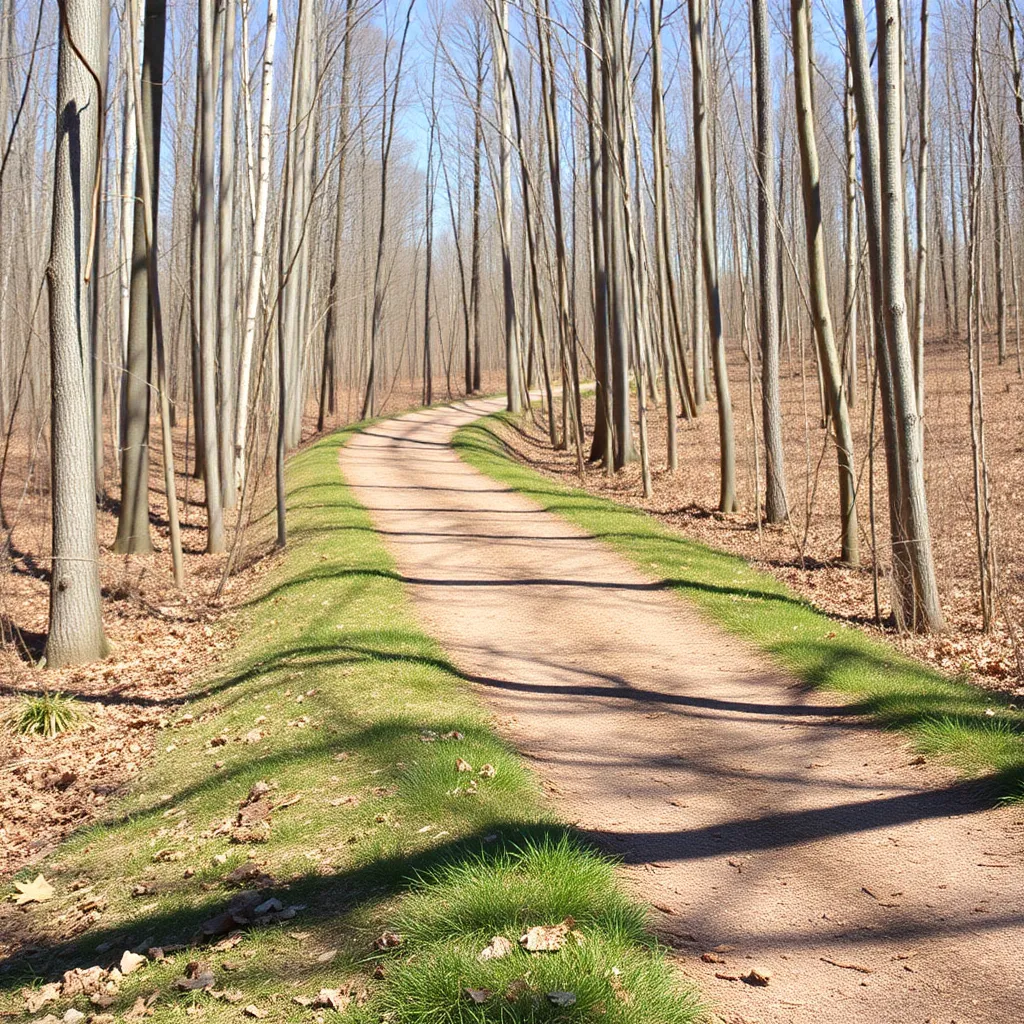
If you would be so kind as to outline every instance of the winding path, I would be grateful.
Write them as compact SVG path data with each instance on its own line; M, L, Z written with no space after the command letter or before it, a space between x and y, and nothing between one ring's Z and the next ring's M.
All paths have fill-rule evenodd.
M763 657L702 619L692 607L587 535L460 462L448 442L456 428L501 406L484 400L420 412L373 426L342 449L341 469L391 550L421 619L479 691L503 731L531 762L563 819L571 820L619 859L627 885L654 905L654 926L726 1021L1003 1024L1024 1018L1024 808L984 809L971 788L942 769L914 764L904 744L845 713L842 706L771 668ZM762 989L734 979L755 967L772 975Z

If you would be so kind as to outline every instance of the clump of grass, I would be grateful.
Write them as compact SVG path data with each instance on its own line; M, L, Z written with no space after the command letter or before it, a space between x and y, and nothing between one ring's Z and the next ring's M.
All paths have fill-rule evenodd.
M51 738L75 728L83 717L77 700L60 692L43 692L45 693L24 696L9 717L9 723L13 731L20 735L32 735Z
M548 1021L604 1021L610 1024L684 1024L701 1019L702 1007L691 991L676 983L645 931L643 910L619 890L611 864L568 834L549 834L509 848L454 861L419 878L413 892L403 900L398 921L408 944L405 956L386 967L387 984L378 1007L397 1024L537 1024ZM533 955L518 947L519 936L534 925L552 926L571 917L573 932L560 949ZM480 953L496 935L508 939L513 948L501 958L480 960ZM565 999L548 993L571 993L571 1006ZM466 993L473 989L479 1004Z
M983 778L997 798L1024 801L1024 715L1004 698L917 662L857 629L829 617L792 592L782 581L755 569L739 557L692 541L641 511L554 481L519 462L494 427L508 419L505 413L463 427L454 437L454 446L465 461L493 479L511 487L608 544L646 572L659 577L724 629L750 642L811 687L850 694L849 712L871 716L880 726L907 734L917 749L955 767L967 777Z

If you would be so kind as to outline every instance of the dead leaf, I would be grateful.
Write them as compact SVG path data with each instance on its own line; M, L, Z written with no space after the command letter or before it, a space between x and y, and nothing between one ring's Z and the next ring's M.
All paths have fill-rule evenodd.
M332 989L322 988L313 1002L314 1007L321 1007L341 1011L345 1009L351 1001L350 991L348 988L340 989Z
M337 949L330 949L318 955L316 959L320 963L325 963L333 961L337 955Z
M243 741L248 744L253 744L258 743L262 740L264 733L258 729L253 729L246 733Z
M21 993L24 999L27 1012L35 1013L45 1005L51 1002L57 1001L60 997L61 985L58 981L42 985L39 989L24 988Z
M762 970L753 967L747 974L740 976L740 980L749 985L761 987L767 986L770 982L771 976L770 972Z
M570 1007L576 1005L576 996L573 992L563 991L553 991L546 994L549 1001L554 1005L560 1007Z
M122 955L119 966L122 975L128 975L144 965L147 961L147 957L127 950Z
M246 1016L258 1019L266 1018L268 1012L252 1004L250 1004L244 1008L243 1012Z
M508 938L499 935L493 937L488 945L482 950L478 956L478 961L486 961L502 958L514 950L514 945Z
M464 993L469 1000L476 1005L482 1005L488 1001L493 995L493 991L486 989L465 988Z
M144 997L138 996L130 1010L125 1015L127 1019L141 1019L153 1015L154 1011Z
M153 862L169 862L178 861L184 859L185 855L183 851L172 849L163 849L154 854L152 858Z
M386 930L375 940L374 945L377 950L385 950L391 948L395 948L402 945L403 941L402 935Z
M40 872L32 882L13 882L18 894L12 897L16 905L22 906L30 904L46 902L54 896L54 889Z
M211 966L201 961L193 961L187 964L184 976L177 979L173 982L173 988L182 991L196 991L206 989L212 989L215 983L215 978Z
M63 976L63 995L68 998L72 998L78 995L91 995L101 992L108 977L108 972L99 966L94 966L85 969L77 968L65 972Z
M292 1002L304 1007L308 1007L312 1005L313 1001L311 997L303 996L299 995L292 998Z
M460 757L456 759L456 767L458 772L473 772L473 767L469 762Z
M484 778L493 778L496 774L496 768L490 764L484 764L479 771L479 775Z
M521 945L529 952L557 951L563 947L567 938L574 927L575 922L570 916L559 924L552 926L535 926L527 931L519 940ZM582 937L576 932L578 940Z

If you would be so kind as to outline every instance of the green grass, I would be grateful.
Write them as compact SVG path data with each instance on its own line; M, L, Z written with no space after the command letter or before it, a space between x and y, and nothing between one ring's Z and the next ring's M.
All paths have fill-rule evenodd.
M368 991L368 1002L344 1011L350 1021L443 1022L609 1021L624 1024L685 1024L701 1017L699 1007L644 929L644 910L623 897L609 863L546 813L536 784L514 751L495 735L463 680L413 620L400 579L365 513L340 480L336 456L348 435L338 433L295 456L288 469L290 546L259 593L239 612L237 655L202 686L187 708L168 709L172 726L158 734L155 760L105 818L17 877L28 880L40 870L55 887L54 899L21 910L0 906L0 935L27 939L29 946L0 966L0 1014L20 1014L22 990L58 980L69 966L111 966L126 949L183 944L124 979L108 1012L121 1019L137 998L156 992L153 1022L177 1021L193 1005L205 1021L242 1021L243 1007L254 1003L272 1021L314 1022L317 1012L292 1001L351 983ZM251 857L273 881L262 883L263 896L302 907L291 920L246 929L238 947L221 951L195 940L202 923L225 910L235 893L224 877ZM273 811L268 841L238 844L216 831L259 780L270 782L275 805L297 795L299 801ZM531 925L554 925L570 915L584 938L555 953L531 955L517 948L504 959L481 963L477 955L499 933L514 941ZM174 990L173 983L195 959L213 968L217 990L240 989L240 1003ZM41 1008L60 1017L71 1004L87 1014L97 1009L80 995ZM373 942L386 929L403 934L403 945L380 953ZM576 993L576 1006L558 1008L545 995L559 989ZM464 988L490 988L495 994L480 1007L465 998ZM77 907L90 898L100 901L101 915L90 925ZM456 771L457 756L473 765L473 773ZM484 763L495 767L493 778L478 775Z
M499 426L509 418L503 413L460 429L453 443L463 459L492 478L511 487L597 537L633 561L644 572L667 583L699 607L708 618L771 656L777 663L810 686L849 695L846 711L870 716L884 728L905 732L917 749L956 768L967 777L983 779L995 798L1024 801L1024 715L1002 697L943 675L904 656L856 628L827 617L768 574L755 570L745 560L690 540L645 513L558 483L520 463L502 437Z
M8 725L18 735L37 735L47 739L75 728L83 717L79 702L74 699L59 692L53 693L48 692L41 694L23 696L9 718Z

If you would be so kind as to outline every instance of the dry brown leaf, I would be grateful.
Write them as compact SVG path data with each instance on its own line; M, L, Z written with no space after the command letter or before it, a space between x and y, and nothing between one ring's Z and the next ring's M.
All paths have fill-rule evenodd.
M61 985L58 981L42 985L39 989L24 988L21 993L24 999L27 1012L35 1013L45 1005L51 1002L57 1001L60 997Z
M172 983L174 988L181 991L197 991L205 989L212 989L215 983L215 978L211 966L201 961L193 961L187 964L184 976L177 979Z
M479 771L479 775L484 778L493 778L496 774L496 768L490 764L484 764Z
M747 973L740 976L740 980L749 985L761 987L767 986L770 982L771 978L771 974L769 971L753 968Z
M529 929L519 940L521 945L529 952L543 952L560 950L564 945L567 938L573 930L575 922L570 916L560 923L552 926L535 926ZM579 933L575 933L578 942L582 939Z
M147 961L147 957L143 955L137 954L129 950L125 950L120 960L119 967L122 975L129 975L144 965Z
M464 993L469 1000L476 1005L482 1005L488 1001L493 995L493 991L486 989L465 988Z
M403 941L402 935L386 930L375 940L374 945L377 950L385 950L391 948L395 948L402 945Z
M33 903L41 903L50 900L54 894L54 889L40 872L31 882L13 882L14 886L18 893L12 897L15 904L21 906Z
M482 950L478 956L478 961L485 961L503 958L515 948L513 943L506 937L498 935L493 937L488 945Z
M330 949L318 955L316 959L320 963L325 963L333 961L337 955L337 949Z
M267 1017L267 1011L260 1008L253 1004L249 1004L244 1008L243 1013L247 1016L252 1018L261 1019Z
M473 772L473 767L469 762L460 757L455 762L457 771L462 772Z
M348 987L339 989L322 988L313 1002L313 1006L332 1009L338 1011L344 1010L351 1001L350 991Z

